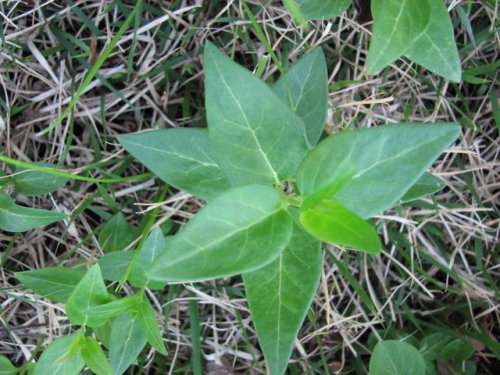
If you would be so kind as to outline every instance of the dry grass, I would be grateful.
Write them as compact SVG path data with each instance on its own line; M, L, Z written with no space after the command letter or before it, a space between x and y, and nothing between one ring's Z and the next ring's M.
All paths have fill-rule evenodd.
M325 264L319 289L295 347L293 358L298 373L322 373L366 367L370 335L381 336L391 327L411 335L416 333L412 319L423 324L442 324L455 331L482 332L496 342L499 332L498 266L499 142L489 92L495 89L499 98L498 71L486 84L451 84L405 61L399 61L385 75L367 76L364 67L371 28L357 24L354 9L333 22L316 22L308 31L296 27L279 1L272 1L255 14L279 57L293 61L310 48L321 45L328 58L331 103L326 131L333 133L347 126L366 127L378 123L456 121L464 125L461 138L431 169L447 183L447 187L433 198L396 208L376 218L388 251L379 257L370 257L331 246L325 249ZM0 137L3 153L17 160L53 162L75 170L97 162L105 162L89 171L95 178L115 174L137 175L146 171L128 157L116 143L116 135L154 127L201 126L205 124L201 51L206 39L215 42L251 70L266 52L256 37L238 2L174 1L150 2L124 35L76 105L71 122L68 118L46 136L35 135L61 114L92 63L117 30L124 17L120 9L127 7L118 1L119 9L108 1L27 1L1 1L0 98L5 102L0 111ZM137 224L158 191L161 181L151 179L103 186L111 198L102 195L94 183L72 182L53 194L35 199L17 195L17 201L26 205L73 213L81 211L71 223L60 223L18 235L0 232L1 267L1 305L0 352L19 365L37 356L45 344L71 330L62 305L52 303L20 287L13 274L17 271L60 265L91 264L103 254L95 237L98 226L106 220L101 211L111 213L109 198L130 222ZM207 373L263 373L264 365L245 302L241 279L236 278L169 288L169 294L151 294L158 311L165 317L165 334L170 354L168 360L145 352L140 361L144 373L190 372L186 365L191 355L189 300L195 299L199 306L202 347ZM456 39L462 47L463 68L482 66L499 61L498 7L474 0L469 20L477 39L473 42L457 12L459 6L467 9L467 0L448 1L456 21ZM181 224L203 203L181 192L173 192L161 206L160 221L170 219ZM493 374L500 369L492 353L479 345L475 357L482 374ZM263 76L269 80L277 75L275 66L269 61ZM355 288L365 290L368 303Z

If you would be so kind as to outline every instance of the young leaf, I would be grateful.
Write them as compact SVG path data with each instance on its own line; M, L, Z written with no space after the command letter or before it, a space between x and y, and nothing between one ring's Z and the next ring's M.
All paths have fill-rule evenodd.
M333 200L324 200L316 205L306 210L301 213L300 220L303 226L310 234L323 241L346 246L373 254L380 254L381 242L374 228L368 223L352 212L347 209L339 203Z
M304 122L309 143L312 145L316 144L324 128L327 113L328 103L328 89L327 85L328 79L325 58L321 48L317 48L298 60L286 74L290 88L294 106L293 110ZM283 99L286 104L290 104L289 98L286 86L282 76L276 83L273 88L274 92Z
M105 354L99 344L94 338L90 337L83 338L80 349L82 357L85 363L91 371L98 375L114 375L114 372Z
M66 302L66 314L71 323L78 325L99 326L105 324L108 319L98 316L91 316L85 312L85 311L94 306L104 304L110 301L110 297L108 293L101 274L99 265L95 264L76 286Z
M394 340L387 340L380 342L376 345L369 363L369 375L399 375L403 374L408 375L424 375L425 371L425 362L418 350L408 343Z
M146 343L146 338L143 333L139 323L137 315L132 316L131 312L127 312L113 320L112 325L109 352L110 363L116 375L120 375L125 372L130 365L136 360Z
M28 196L37 196L53 192L66 184L68 179L64 177L51 175L46 173L34 170L28 170L24 168L17 168L15 172L23 172L19 174L17 174L12 178L15 184L15 188L18 193ZM32 164L48 167L56 168L55 165L48 163L41 163L37 162Z
M148 299L144 296L143 300L139 306L138 311L137 317L141 328L143 333L147 340L153 348L161 354L166 355L168 354L162 339L161 333L155 316L154 311Z
M436 177L430 173L426 172L419 179L403 196L400 201L402 203L413 201L420 198L430 195L444 188L445 184L442 180Z
M422 34L428 26L430 21L431 9L430 0L372 0L372 13L374 22L371 40L368 55L368 74L373 74L378 72L386 66L390 64L407 52L412 45Z
M150 234L144 242L139 252L135 263L131 273L130 274L129 279L132 285L139 288L146 287L146 286L152 289L162 289L166 283L150 280L147 271L152 265L161 250L166 247L166 240L160 228L155 228Z
M160 178L169 184L179 189L207 200L211 200L216 196L229 188L229 183L225 175L209 153L210 148L209 144L208 133L207 129L183 128L167 129L123 135L118 138L123 147Z
M454 124L400 124L345 131L329 137L318 144L303 161L297 173L297 184L301 194L306 197L323 190L326 194L323 198L328 197L337 201L348 209L364 219L368 218L394 205L403 196L447 146L455 140L459 133L460 128ZM337 191L330 190L330 186L339 186ZM339 179L346 179L340 184L335 181Z
M78 350L72 356L69 352L69 350L78 337L73 335L59 338L52 342L43 352L39 360L37 361L33 375L78 375L85 365L79 350Z
M430 8L431 12L430 23L423 33L405 53L409 59L433 72L442 76L450 81L457 82L461 81L461 71L460 60L454 36L452 23L445 4L442 0L430 0Z
M138 304L138 295L133 295L122 298L103 304L91 307L82 312L90 318L95 317L99 317L99 319L108 320L113 317L120 315L126 311L130 310L133 307Z
M0 375L14 375L18 373L18 371L16 367L12 364L8 358L2 355L0 355Z
M34 209L21 206L15 204L12 198L8 195L0 193L0 229L10 232L22 232L30 230L37 227L46 225L65 219L66 215L62 213L40 209Z
M313 20L330 19L335 18L344 12L348 7L353 0L294 0L301 12L304 17L309 20Z
M45 297L55 302L61 303L65 303L76 286L85 275L85 271L82 269L74 269L58 267L52 267L22 272L17 272L15 275L18 280L28 288Z
M102 249L105 253L123 250L125 248L134 240L135 236L133 227L129 224L121 213L118 213L102 226L98 236L98 241Z
M289 242L292 227L290 215L285 210L279 193L274 188L262 185L248 185L233 189L220 195L196 214L172 240L168 242L166 247L155 261L149 273L149 277L154 280L165 281L196 281L228 276L250 271L262 266L277 258Z
M206 107L209 127L209 134L213 155L232 184L242 185L254 183L277 184L293 176L298 166L308 149L304 123L288 107L266 84L251 73L228 58L211 44L207 43L204 50L205 68Z
M319 284L322 264L321 242L313 238L302 229L298 224L294 223L292 237L288 246L278 258L266 266L255 271L243 274L243 278L248 302L260 345L262 349L271 375L282 375L286 369L296 337Z

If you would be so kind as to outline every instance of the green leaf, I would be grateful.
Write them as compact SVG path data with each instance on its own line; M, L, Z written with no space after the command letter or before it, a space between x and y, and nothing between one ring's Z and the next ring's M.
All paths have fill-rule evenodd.
M88 308L82 312L90 318L96 317L100 319L108 320L113 317L120 315L126 311L131 310L134 306L138 304L138 295L133 295L122 298L103 304L95 306Z
M102 226L98 236L98 242L102 249L105 253L123 250L135 239L134 227L129 224L120 212L112 217L109 221Z
M409 59L435 73L440 75L449 80L455 82L460 82L461 78L461 72L460 59L457 48L453 31L453 26L445 4L442 0L430 0L431 17L429 25L423 33L405 53Z
M114 281L120 281L128 267L129 264L133 256L133 251L127 251L125 252L121 251L117 251L106 254L99 259L98 263L101 269L102 275L105 280Z
M431 10L430 0L372 0L371 6L373 18L373 30L368 55L368 74L373 74L378 72L393 62L407 52L415 41L420 38L430 22Z
M111 321L108 321L105 325L98 327L93 327L92 330L94 333L97 339L104 347L109 348L109 345L111 333Z
M67 177L57 176L34 170L28 170L27 168L16 168L16 173L21 172L20 174L16 174L13 178L15 185L16 191L21 194L28 196L38 196L53 192L66 184L68 180ZM56 169L55 165L48 163L43 163L37 162L32 164Z
M353 0L295 0L295 2L299 8L302 14L305 18L309 20L313 20L330 19L335 18L344 12L348 7Z
M30 230L34 228L46 225L65 219L67 216L62 213L40 209L34 209L21 206L15 204L12 198L8 195L0 193L0 229L10 232L22 232Z
M380 254L381 242L375 230L371 225L336 201L330 200L324 200L316 205L306 210L301 213L300 220L303 226L310 234L323 241L335 244L347 246L373 254Z
M470 342L462 339L455 339L443 347L438 357L441 361L446 362L451 361L460 362L465 361L471 358L474 353L474 348Z
M425 336L421 341L419 346L419 350L426 361L433 361L438 358L441 351L449 342L453 340L453 337L445 333L441 332L435 332Z
M111 365L114 370L116 375L120 375L127 370L130 365L134 363L140 353L146 344L146 338L143 333L139 323L137 315L133 316L130 312L126 312L126 313L116 318L112 323L110 343L109 352L109 356Z
M114 372L104 352L97 341L91 337L87 337L83 339L80 349L82 357L85 363L91 371L98 375L114 375Z
M211 146L214 157L232 184L242 185L254 183L277 184L293 176L298 166L308 149L304 123L267 85L247 70L232 61L211 44L207 42L204 53L205 69L206 106Z
M21 272L17 272L15 275L18 280L28 288L45 297L55 302L62 303L66 303L66 302L76 286L85 275L85 271L82 269L74 269L58 267L50 267L41 269Z
M66 336L57 339L50 344L43 352L40 358L37 362L33 375L78 375L85 365L79 350L71 356L70 355L69 351L75 340L80 338L76 336Z
M0 375L13 375L17 374L18 371L16 367L12 364L8 358L2 355L0 355Z
M157 228L152 231L144 242L139 252L129 277L131 284L136 287L141 288L146 286L152 289L160 289L164 287L166 283L152 280L148 277L147 271L153 264L156 258L167 245L167 242L160 228Z
M306 127L306 133L310 144L315 146L324 128L328 106L328 89L327 85L328 79L325 58L321 48L316 48L298 60L286 74L290 88L294 106L293 110L303 121ZM283 99L286 104L290 104L289 98L286 86L282 76L276 83L273 88L274 92Z
M110 297L108 293L101 274L99 265L95 264L86 274L76 286L66 302L66 314L71 323L78 325L99 326L105 324L108 319L98 316L91 316L84 312L94 306L105 304L110 301Z
M208 131L204 129L184 128L150 131L133 134L122 135L118 138L123 147L160 178L169 184L179 189L207 200L211 200L220 193L229 188L229 183L225 175L210 154Z
M250 271L265 265L278 257L289 242L292 228L291 219L285 209L280 195L275 188L262 185L248 185L225 192L199 211L167 245L154 263L149 275L151 279L162 281L196 281L228 276Z
M425 362L419 351L409 344L405 342L390 340L380 342L376 345L369 363L369 375L399 375L403 374L408 375L424 375L425 371Z
M308 234L295 223L291 240L288 246L278 258L266 266L255 271L243 274L244 283L253 323L271 375L280 375L284 373L288 363L296 337L319 284L322 266L321 242L315 239Z
M141 328L143 333L147 340L154 349L160 353L164 355L168 354L163 341L158 323L155 316L154 311L148 299L144 296L143 300L139 306L138 313L137 317Z
M403 203L412 201L433 194L442 189L447 185L441 179L436 177L430 173L426 172L419 179L403 196L400 202Z
M348 209L364 219L368 218L396 204L447 146L451 144L459 134L460 128L455 124L400 124L344 131L322 140L304 160L299 169L297 176L297 183L300 193L307 198L318 192L324 192L323 198L328 197L337 201ZM332 186L337 188L332 191Z

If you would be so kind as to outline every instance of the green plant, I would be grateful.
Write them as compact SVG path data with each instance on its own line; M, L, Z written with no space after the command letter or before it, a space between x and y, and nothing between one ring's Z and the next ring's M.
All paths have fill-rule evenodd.
M454 82L459 82L461 78L460 60L453 32L451 20L443 0L373 0L367 4L363 3L363 7L371 8L371 13L373 17L373 30L367 60L367 74L373 74L379 72L387 66L403 56L429 70ZM307 20L335 18L347 9L352 0L329 0L325 1L311 0L284 0L285 4L297 22L301 24Z
M382 246L376 231L366 219L404 200L434 192L438 187L435 178L424 172L439 155L458 135L459 127L453 124L399 124L356 130L346 130L320 141L327 108L327 75L322 49L315 49L298 61L272 88L242 67L233 62L212 45L207 43L204 54L206 70L206 106L209 129L185 128L153 131L120 136L122 146L168 184L209 201L175 236L167 236L158 228L151 231L152 221L146 227L135 251L121 252L120 234L132 231L121 215L116 215L101 231L99 240L108 253L88 271L54 268L17 273L17 277L28 287L55 301L65 303L67 316L71 323L81 327L78 334L56 340L42 354L35 371L39 374L54 373L64 368L67 374L78 373L85 365L98 374L123 373L135 360L147 342L160 353L166 354L159 327L143 288L160 289L170 282L196 281L242 274L254 325L271 374L282 374L286 369L294 341L318 285L322 265L321 240L378 255ZM136 290L135 294L122 298L108 291L104 280L119 281L117 291L127 280ZM108 348L109 363L102 348Z

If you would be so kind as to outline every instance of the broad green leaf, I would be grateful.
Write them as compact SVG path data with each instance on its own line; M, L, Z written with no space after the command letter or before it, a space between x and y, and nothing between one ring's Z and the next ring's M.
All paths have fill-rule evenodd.
M455 339L444 346L441 351L438 358L444 362L451 361L460 362L465 361L471 358L474 353L474 349L472 345L469 341L461 339Z
M166 247L155 261L149 273L150 279L162 281L197 281L234 275L250 271L265 265L278 257L288 243L291 235L292 225L290 216L286 211L280 195L276 189L262 185L248 185L233 189L219 196L197 213L172 240L168 242Z
M454 339L448 334L441 332L435 332L427 335L422 339L419 346L419 350L422 355L426 361L433 361L438 358L441 351L447 344Z
M440 154L447 147L457 138L460 128L455 124L446 124L402 124L343 131L324 140L305 158L299 169L297 176L297 183L300 193L306 197L324 191L324 198L328 197L337 201L348 209L364 219L368 218L396 204ZM330 190L331 186L338 187L335 191Z
M46 225L65 219L67 216L62 213L40 209L36 209L20 206L15 204L12 198L8 195L0 193L0 229L10 232L22 232L30 230L34 228Z
M0 355L0 375L13 375L17 374L18 371L16 367L12 364L8 358L2 355Z
M119 141L125 149L163 180L176 188L205 199L210 200L230 187L225 175L210 154L210 148L207 129L177 128L175 129L159 130L123 135L119 137Z
M105 324L108 319L98 316L90 316L85 311L94 306L105 304L110 301L110 297L108 293L101 274L99 265L95 264L86 274L76 286L66 302L66 314L71 323L78 325L99 326Z
M53 192L66 184L68 179L64 177L52 175L34 170L28 170L24 168L17 168L15 172L22 172L12 177L15 184L16 191L21 194L28 196L37 196ZM48 163L40 163L38 162L33 164L45 167L51 167L55 169L55 165Z
M139 305L137 318L143 333L147 340L154 349L160 353L164 355L168 354L164 344L162 338L159 326L155 316L154 311L148 299L144 295L144 298L140 305Z
M61 303L65 303L76 286L85 275L85 271L82 269L76 269L57 267L52 267L15 273L17 279L25 286L39 294L55 302Z
M78 339L77 336L66 336L57 339L50 344L43 352L40 358L37 362L33 375L78 375L85 365L79 350L74 355L70 356L69 350L76 339Z
M404 195L401 199L401 203L409 202L432 194L442 189L446 186L444 182L430 173L426 172L419 179Z
M307 152L308 148L304 123L266 84L244 68L231 60L211 44L207 43L204 50L205 70L206 109L209 127L209 136L213 155L232 184L241 185L254 183L277 184L293 176L301 160Z
M103 304L95 306L88 308L82 312L90 318L97 317L101 319L109 320L111 318L120 315L126 311L130 310L138 304L138 295L133 295L122 298Z
M453 26L445 4L443 0L430 0L431 17L429 25L423 33L412 45L405 53L409 59L431 71L442 76L450 81L457 82L461 81L461 72L460 59L457 48L453 31Z
M313 20L330 19L335 18L344 12L348 7L353 0L294 0L300 10L305 19Z
M316 144L324 128L327 113L328 103L328 89L327 85L328 79L325 58L321 48L317 48L298 60L286 74L290 88L294 106L292 109L304 122L309 143L312 145ZM289 96L282 76L276 83L273 88L274 92L283 99L286 104L290 105Z
M371 4L373 19L373 28L368 55L368 74L373 74L378 72L406 53L415 41L420 38L423 33L430 23L431 9L430 0L372 0Z
M102 276L105 280L114 281L120 281L126 271L133 256L133 251L118 251L106 254L99 259L98 263L101 269Z
M381 249L381 242L375 230L371 225L336 201L330 200L324 200L316 205L302 212L300 218L301 223L306 230L315 237L323 241L335 244L347 246L373 254L379 254Z
M135 362L138 356L146 344L146 338L143 333L136 315L133 316L130 312L126 312L126 313L116 318L112 323L110 343L109 352L109 356L111 365L114 370L116 375L120 375L125 372L130 365Z
M315 293L319 282L322 266L321 242L315 239L305 232L298 224L294 224L292 237L288 246L278 258L266 266L255 271L243 274L244 285L253 323L271 375L282 375L286 368L292 351L293 345Z
M102 249L105 253L123 250L133 241L135 237L134 228L129 224L121 213L118 213L102 226L98 236L98 242Z
M157 228L152 231L144 242L139 252L129 277L130 283L134 286L139 288L146 287L146 286L152 289L160 289L164 287L166 283L150 280L147 271L150 268L162 249L166 246L167 242L160 228Z
M98 342L94 338L90 337L83 338L80 348L82 357L85 363L92 372L98 375L114 375L114 371L109 362L104 352Z
M405 342L392 340L380 341L377 345L376 345L369 363L369 375L399 375L403 374L408 375L425 375L425 362L419 351L409 344Z

